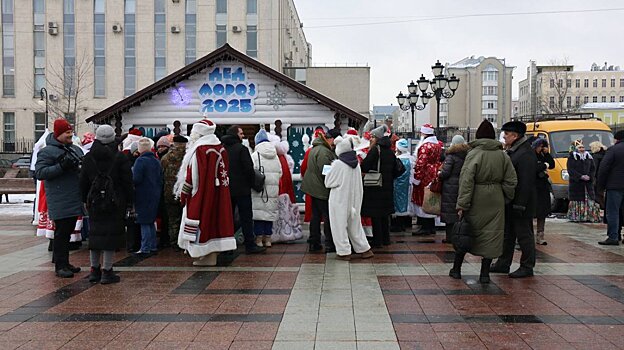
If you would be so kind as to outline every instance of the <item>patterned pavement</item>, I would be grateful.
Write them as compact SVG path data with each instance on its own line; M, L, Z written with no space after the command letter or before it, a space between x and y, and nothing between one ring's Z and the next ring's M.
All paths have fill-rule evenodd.
M483 286L476 282L480 259L468 256L461 281L447 277L453 256L452 248L440 242L442 236L419 238L404 233L392 235L393 245L378 251L371 260L337 261L333 255L308 254L304 242L276 245L263 255L251 256L237 253L221 257L218 267L193 267L190 258L169 249L145 260L119 253L116 257L116 268L122 278L122 283L111 285L89 284L84 271L73 279L59 279L54 276L46 241L33 237L34 230L26 216L4 215L0 211L0 349L415 349L624 349L624 247L603 247L596 244L605 229L603 225L578 225L555 219L549 221L547 227L548 246L538 246L538 264L534 279L513 280L503 275L492 275L492 284ZM88 251L84 248L71 254L71 262L88 270Z

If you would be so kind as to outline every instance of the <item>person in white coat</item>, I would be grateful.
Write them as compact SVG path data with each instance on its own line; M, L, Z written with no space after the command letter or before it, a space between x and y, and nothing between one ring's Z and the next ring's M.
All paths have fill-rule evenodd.
M255 149L252 155L252 159L255 169L258 169L265 174L265 181L263 191L261 192L252 191L252 204L254 224L254 232L256 236L256 244L259 246L271 247L271 236L273 232L273 222L278 219L278 208L279 186L280 179L282 175L282 168L278 158L275 146L271 143L265 130L261 129L255 136Z
M325 187L330 188L329 203L329 212L331 229L338 259L348 261L351 257L351 243L353 246L353 250L364 258L371 258L373 255L362 226L360 213L363 196L363 188L361 171L356 153L353 149L353 141L349 138L344 139L337 137L334 142L338 159L332 162L330 171L325 177Z

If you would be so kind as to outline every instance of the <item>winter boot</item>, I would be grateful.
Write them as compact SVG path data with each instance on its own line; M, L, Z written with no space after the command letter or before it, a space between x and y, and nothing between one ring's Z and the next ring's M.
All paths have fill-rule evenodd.
M53 239L49 239L48 251L51 252L54 250L54 241Z
M483 258L481 264L481 268L480 273L479 282L483 284L487 284L490 283L490 279L489 274L490 268L492 261L492 259Z
M449 272L449 276L455 279L461 279L461 268L465 255L465 253L460 253L456 252L455 254L453 267Z
M362 259L368 259L374 257L374 254L371 249L370 249L365 252L362 253L361 256Z
M216 266L217 264L217 259L218 253L212 253L200 258L193 262L194 267L195 266Z
M94 283L100 282L100 281L102 277L102 271L100 267L98 265L97 269L96 267L91 267L90 273L88 278L89 280L89 282Z
M271 236L269 235L264 235L266 236L262 236L262 242L265 248L266 247L271 247L272 245L271 240Z
M263 236L256 236L256 245L259 247L263 247Z
M120 277L114 273L113 269L111 268L110 270L102 269L102 273L100 281L100 283L104 285L107 284L117 283L120 282Z
M323 251L323 246L319 243L309 243L309 252L312 253L319 253Z

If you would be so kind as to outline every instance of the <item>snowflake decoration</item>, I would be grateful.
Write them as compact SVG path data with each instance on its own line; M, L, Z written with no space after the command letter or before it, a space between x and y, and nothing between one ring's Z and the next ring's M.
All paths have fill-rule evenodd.
M293 149L294 148L300 147L299 146L299 142L296 140L292 142Z
M273 91L267 92L267 104L272 105L274 110L279 110L279 108L285 106L286 101L287 93L280 90L278 85L276 84Z
M170 99L173 104L180 107L190 104L192 97L192 92L182 86L177 87L170 88Z

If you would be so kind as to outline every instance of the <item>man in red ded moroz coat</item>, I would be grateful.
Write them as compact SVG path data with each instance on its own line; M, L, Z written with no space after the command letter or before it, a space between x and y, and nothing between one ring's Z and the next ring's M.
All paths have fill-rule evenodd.
M412 201L415 205L416 209L416 214L421 225L420 230L415 234L420 235L426 235L435 234L435 216L424 212L422 208L424 200L424 190L437 176L438 171L441 165L441 155L443 144L435 137L433 128L431 124L426 124L421 127L422 140L418 150L413 183Z
M174 189L175 193L180 199L183 206L182 220L178 240L179 247L187 251L190 256L198 259L192 264L198 266L214 266L219 252L227 251L236 249L229 185L229 164L227 152L215 134L216 125L207 118L193 125L186 153L183 160Z

